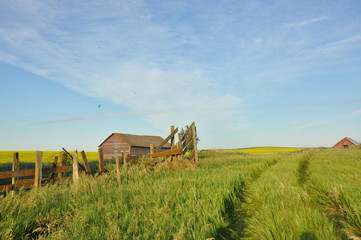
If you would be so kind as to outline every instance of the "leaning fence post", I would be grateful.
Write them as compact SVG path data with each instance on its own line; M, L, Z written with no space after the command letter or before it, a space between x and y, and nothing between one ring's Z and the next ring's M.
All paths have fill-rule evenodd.
M42 162L43 152L41 151L37 151L36 154L35 170L34 183L34 187L36 188L41 186L42 174Z
M76 185L79 181L79 170L78 155L78 151L76 150L74 151L73 162L73 181Z
M171 149L173 149L175 137L174 138L174 134L170 141ZM170 133L172 134L173 133L175 128L174 125L171 125L170 128Z
M91 172L91 170L87 159L84 149L82 152L81 150L81 155L85 166L86 172Z
M15 171L20 170L19 156L19 152L14 152L13 156L13 160L12 171ZM13 177L12 180L12 184L16 184L18 179L18 177Z
M98 149L99 165L99 171L102 172L103 172L105 168L104 166L104 162L103 149L101 148Z

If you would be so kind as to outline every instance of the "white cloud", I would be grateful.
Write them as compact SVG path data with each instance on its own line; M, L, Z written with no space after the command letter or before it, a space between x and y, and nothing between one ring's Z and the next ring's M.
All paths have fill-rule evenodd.
M0 50L0 60L10 63L51 80L55 80L72 89L86 95L106 99L127 107L135 114L142 116L147 121L158 126L167 126L171 123L185 125L194 120L209 125L222 121L229 121L237 114L233 111L222 111L225 107L229 109L239 108L242 100L219 90L220 83L215 82L202 67L194 67L187 55L191 50L179 50L186 46L193 46L199 44L198 38L189 31L183 29L179 31L155 23L144 9L141 3L136 1L130 2L124 0L121 4L111 0L107 4L101 1L81 3L82 8L61 5L56 2L38 1L31 7L9 3L4 9L16 10L20 18L7 15L0 24L0 43L7 47ZM93 119L93 117L75 117L52 122ZM162 113L157 116L152 113Z
M309 25L311 25L318 22L326 20L328 18L325 16L321 16L314 18L301 21L289 23L285 24L286 27L293 28L303 27Z
M360 110L356 110L353 112L357 113L361 113L361 109Z
M328 122L323 120L314 120L314 121L306 123L304 122L298 121L294 121L291 123L298 126L296 126L294 127L298 130L301 130L307 128L311 128L319 126L328 124Z

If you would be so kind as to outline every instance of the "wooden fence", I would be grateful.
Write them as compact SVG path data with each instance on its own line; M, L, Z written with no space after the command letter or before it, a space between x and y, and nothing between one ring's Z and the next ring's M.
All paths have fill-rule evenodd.
M65 150L60 156L54 156L53 162L51 167L43 167L43 151L36 151L35 168L33 169L26 169L20 170L20 161L18 152L14 152L13 157L12 171L6 171L0 172L0 179L7 179L11 178L11 184L6 184L0 185L0 192L8 193L15 188L24 188L39 187L44 184L52 182L56 182L66 180L72 180L77 183L81 174L93 174L106 172L104 165L103 154L100 148L99 153L98 170L92 171L84 151L80 152L84 166L79 163L78 153L77 149L72 156ZM70 155L73 164L70 165L67 160ZM59 157L62 159L59 161Z
M171 126L171 133L162 143L155 147L152 143L150 146L150 161L148 164L148 168L151 168L160 165L162 166L167 165L168 167L173 169L178 168L188 168L192 169L199 165L197 146L197 136L195 122L193 122L186 130L183 134L179 133L178 132L178 128L174 129L174 126ZM171 149L166 151L160 151L165 144L170 141ZM175 143L175 135L178 133L178 141L179 142Z

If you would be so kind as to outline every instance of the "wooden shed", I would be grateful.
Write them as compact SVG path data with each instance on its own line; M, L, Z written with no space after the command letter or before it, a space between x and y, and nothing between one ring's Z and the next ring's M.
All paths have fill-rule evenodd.
M346 148L350 147L359 146L359 143L358 143L354 140L350 138L346 137L344 138L334 145L332 148Z
M148 155L150 152L150 144L154 144L155 147L159 145L163 142L163 138L159 136L153 136L137 135L118 133L113 133L103 141L98 147L103 150L103 156L105 160L113 159L115 151L116 150L120 153L121 152L128 152L132 156L137 156ZM167 142L161 150L162 151L169 150L171 146Z

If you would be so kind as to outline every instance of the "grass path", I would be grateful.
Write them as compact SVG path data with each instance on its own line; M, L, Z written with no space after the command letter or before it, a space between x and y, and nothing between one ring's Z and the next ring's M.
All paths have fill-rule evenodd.
M225 202L226 209L225 216L228 222L228 226L223 231L219 233L216 239L223 239L227 240L238 239L245 237L245 233L244 231L247 225L245 220L248 216L247 211L241 206L245 204L247 189L254 184L261 175L274 165L277 164L277 159L272 159L274 160L270 160L263 165L256 168L252 170L249 174L248 181L242 181L240 185L235 188L234 191L236 196L233 200L227 199Z
M271 167L266 171L252 184L248 187L245 193L245 199L240 207L247 213L244 221L246 226L242 233L245 239L340 239L334 228L334 223L316 209L312 207L311 199L300 183L300 169L304 163L303 159L309 158L308 154L300 156L299 154L294 156L290 156L284 159L279 160L277 164Z
M310 196L314 206L333 222L336 230L341 239L361 239L361 181L361 149L354 149L352 150L343 150L325 151L317 152L312 158L310 162L311 166L308 174L309 178L305 187Z

